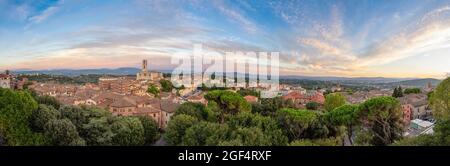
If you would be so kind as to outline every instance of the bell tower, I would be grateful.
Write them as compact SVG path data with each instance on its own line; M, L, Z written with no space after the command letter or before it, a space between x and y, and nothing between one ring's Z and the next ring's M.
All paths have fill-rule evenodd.
M148 66L147 60L144 59L142 62L142 71L147 71L148 69L147 68L147 64Z

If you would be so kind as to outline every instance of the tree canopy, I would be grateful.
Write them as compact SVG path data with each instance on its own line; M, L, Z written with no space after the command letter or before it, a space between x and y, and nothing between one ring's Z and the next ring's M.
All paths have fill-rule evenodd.
M369 131L372 136L370 140L370 144L375 145L388 145L401 138L404 130L403 122L402 109L398 100L392 97L377 97L368 100L363 103L359 106L359 115L363 124L368 127Z
M346 103L346 99L345 98L342 94L338 93L332 93L327 95L326 94L324 106L326 111L331 111L338 107L339 107L345 104Z
M437 119L450 119L450 77L441 82L436 88L431 96L430 102L433 112L433 116Z
M156 85L152 84L150 84L147 90L148 93L152 94L156 97L159 97L160 91Z
M29 126L29 120L32 115L34 110L38 109L38 104L27 91L12 91L14 90L0 88L0 132L3 136L4 142L9 145L35 145L44 144L45 141L42 135L37 133L33 132Z
M174 87L171 81L163 79L162 78L159 82L161 85L161 91L166 92L171 92Z

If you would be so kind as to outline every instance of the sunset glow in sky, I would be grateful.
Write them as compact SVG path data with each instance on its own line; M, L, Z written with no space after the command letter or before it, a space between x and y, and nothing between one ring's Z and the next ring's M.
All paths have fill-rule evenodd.
M193 44L202 44L209 50L222 52L231 51L270 51L280 52L281 75L334 76L430 77L441 78L450 71L450 0L291 0L268 1L256 0L87 0L50 0L46 1L14 0L0 0L0 70L35 69L100 68L139 67L140 59L148 59L151 69L171 69L170 56L177 52L192 52Z

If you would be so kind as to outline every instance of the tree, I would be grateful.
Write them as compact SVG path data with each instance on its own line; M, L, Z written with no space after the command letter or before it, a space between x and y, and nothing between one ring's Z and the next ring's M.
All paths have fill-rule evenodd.
M228 140L220 141L218 145L216 146L244 146L244 145L240 139L236 139L232 140Z
M306 108L309 110L317 110L319 106L319 103L315 102L309 102L306 104Z
M445 119L450 119L450 77L441 82L436 88L431 96L430 102L433 112L433 116L437 119L442 119L447 120Z
M181 104L176 110L174 115L178 115L183 114L190 115L200 120L206 120L208 117L208 112L203 104L199 103L186 102L186 103Z
M150 84L150 85L147 90L147 92L152 94L156 97L159 97L160 90L153 84Z
M0 88L0 131L3 142L9 145L39 145L45 143L44 137L41 135L33 132L28 125L29 125L29 119L31 116L34 109L35 111L38 107L37 103L28 92L24 91L12 91L14 90Z
M243 97L236 93L231 91L223 90L215 90L208 92L205 96L205 97L208 101L212 101L216 102L218 106L222 111L220 117L220 122L223 123L225 114L235 114L239 112L246 112L244 111L250 112L251 110L251 106Z
M162 79L159 81L161 85L161 90L164 92L171 92L174 87L172 84L172 82L168 80Z
M34 130L38 131L42 131L43 130L46 123L52 120L57 119L59 118L60 114L57 110L52 107L54 106L49 106L42 104L40 104L38 109L34 110L33 111L31 117L31 124Z
M394 142L392 145L397 146L442 146L442 144L436 136L430 135L420 135L416 137L407 137L400 140Z
M421 89L419 88L408 88L404 90L404 94L417 94L421 93Z
M201 122L192 126L187 129L183 138L182 145L187 146L215 146L219 144L222 140L227 140L229 137L229 130L230 132L228 125L208 122Z
M240 127L234 130L233 129L231 136L232 140L239 140L240 143L244 146L269 146L274 145L271 139L267 137L264 133L261 128L255 127Z
M114 145L129 146L133 146L142 145L145 143L144 130L144 129L141 123L138 118L134 117L116 117L114 122L113 122L111 126L111 130L114 134L112 141Z
M311 111L305 110L287 109L283 109L279 111L278 112L278 118L281 125L290 140L294 140L308 137L308 135L306 131L309 127L311 127L314 122L318 120L318 118L317 114Z
M401 86L399 86L398 89L398 95L396 96L401 97L405 96L403 95L403 91Z
M46 137L50 139L50 140L53 145L66 146L80 146L85 145L85 141L80 137L76 129L76 128L69 119L55 119L50 121L45 125L44 129L45 133L44 133Z
M332 111L326 113L325 116L326 120L333 125L338 126L345 126L347 131L347 134L349 138L351 144L353 144L352 139L353 127L357 124L359 123L358 111L359 111L357 106L351 105L344 105L337 108Z
M242 90L238 90L237 93L244 97L248 95L255 96L259 98L260 98L260 92L256 91L257 90L247 89L240 89Z
M394 88L394 93L393 91L392 97L399 98L399 97L403 97L403 91L401 87L401 86Z
M403 122L402 109L398 100L392 97L377 97L368 100L363 103L359 106L359 116L361 117L361 121L369 130L372 136L369 143L373 145L388 145L401 138L403 133Z
M270 116L275 116L277 111L283 108L294 108L294 102L293 104L292 100L284 100L280 97L277 97L273 98L262 98L261 100L261 104L259 103L252 104L252 112L255 113L260 113L261 115Z
M94 118L90 119L89 123L83 125L82 131L83 132L79 134L86 140L87 145L94 146L108 146L113 145L113 140L114 134L111 129L111 125L109 120L108 118L110 117L104 117L100 118Z
M77 129L81 129L83 126L83 124L87 124L89 121L89 112L78 106L63 106L65 107L61 107L59 110L61 117L62 118L66 118L70 120L76 127Z
M276 146L285 145L287 144L288 139L283 133L277 121L271 117L262 116L258 114L255 114L247 112L243 112L234 116L230 116L227 120L227 124L234 130L241 128L247 128L245 129L252 128L256 128L261 130L263 134L264 139L270 141L269 145L272 145ZM245 141L241 143L245 143Z
M159 127L156 121L150 117L146 116L141 116L137 117L140 121L144 129L145 144L147 145L151 145L157 140L160 138L159 129Z
M333 138L315 139L303 139L294 141L289 144L289 146L341 146L342 144L342 139L338 138L331 137Z
M166 133L165 133L164 137L168 144L174 146L181 145L184 134L185 136L186 129L198 123L198 119L194 117L188 115L180 114L182 115L173 116L171 120L170 120L166 129Z
M326 95L325 102L324 106L326 111L331 111L338 107L339 107L345 104L346 103L346 99L345 98L342 94L338 93L334 93Z
M56 98L51 96L46 95L44 96L39 96L35 97L37 102L40 104L43 104L53 106L53 108L58 109L60 108L61 104Z

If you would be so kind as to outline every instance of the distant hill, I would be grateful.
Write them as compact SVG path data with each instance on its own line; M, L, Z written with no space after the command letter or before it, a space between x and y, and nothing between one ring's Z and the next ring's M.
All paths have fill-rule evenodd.
M398 86L415 87L424 87L428 85L428 83L430 83L434 86L438 85L439 84L441 80L431 78L428 78L424 79L418 79L402 81L397 82L389 83L386 85L393 86Z
M64 69L44 70L23 70L11 71L15 74L34 74L38 73L41 74L58 75L71 76L75 76L93 74L104 75L102 74L109 75L134 75L140 71L140 69L136 68L126 67L127 68L106 69L108 68L96 69ZM167 71L159 71L162 72L169 72Z
M101 74L114 75L129 75L133 74L133 75L140 71L138 68L126 68L108 69L105 68L101 69L65 69L45 70L25 70L13 71L14 74L33 74L37 73L41 74L58 75L71 76L75 76L93 74L98 74L103 75Z
M395 78L375 77L343 77L323 76L280 76L280 78L285 79L293 79L308 80L327 81L344 83L388 83L404 81L410 80L414 80L416 78Z

